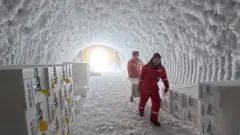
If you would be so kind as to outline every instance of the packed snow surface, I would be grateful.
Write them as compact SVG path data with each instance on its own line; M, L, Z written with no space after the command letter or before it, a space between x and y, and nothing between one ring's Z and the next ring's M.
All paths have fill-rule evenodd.
M187 84L208 81L235 80L240 78L240 56L240 0L0 0L0 65L44 63L58 63L71 60L78 54L79 50L93 43L105 44L114 48L119 52L130 57L132 49L138 49L143 59L148 61L152 53L158 51L163 55L163 60L168 72L171 83L176 84Z
M138 102L136 99L134 103L129 102L130 91L125 89L126 82L126 78L119 74L103 74L103 76L91 77L90 80L91 86L87 93L87 97L79 113L75 114L75 124L73 127L73 135L195 135L195 133L187 126L180 121L161 110L160 117L160 122L162 123L162 127L155 127L151 124L149 120L149 116L150 106L146 108L145 116L142 118L138 116Z

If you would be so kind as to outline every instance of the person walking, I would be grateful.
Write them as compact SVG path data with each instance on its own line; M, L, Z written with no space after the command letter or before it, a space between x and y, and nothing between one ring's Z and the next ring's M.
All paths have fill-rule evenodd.
M151 123L155 125L156 126L161 126L160 122L158 120L158 114L160 109L161 101L159 93L159 90L158 83L161 78L164 84L165 88L164 92L167 93L169 89L169 83L167 77L166 71L164 67L161 63L161 55L158 53L154 53L153 57L151 59L147 64L143 66L140 76L139 83L140 98L139 109L139 114L141 117L144 116L144 110L147 102L150 97L152 101L152 104L150 118Z
M132 53L132 57L128 62L127 68L128 72L128 77L131 79L138 79L140 76L141 71L143 64L142 60L139 58L139 52L137 51L133 51ZM130 102L131 101L132 102L133 100L133 96L131 92Z

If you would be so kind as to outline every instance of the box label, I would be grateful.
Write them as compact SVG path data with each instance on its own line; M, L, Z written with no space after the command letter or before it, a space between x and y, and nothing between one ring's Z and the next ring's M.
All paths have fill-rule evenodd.
M36 123L35 119L34 119L30 121L29 126L30 135L36 135Z
M48 123L46 121L42 121L41 123L40 121L40 130L41 132L46 131L48 131Z
M25 90L25 94L26 98L25 96L26 99L27 109L30 108L35 107L34 104L36 103L34 103L33 88L33 84L31 80L25 80L24 83Z

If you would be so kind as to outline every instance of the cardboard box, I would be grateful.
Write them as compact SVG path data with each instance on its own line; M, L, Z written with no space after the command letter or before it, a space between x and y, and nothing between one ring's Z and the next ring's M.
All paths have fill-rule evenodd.
M210 130L213 134L222 135L233 135L238 133L240 125L240 120L239 122L240 116L239 117L240 111L240 107L239 109L240 99L239 97L240 93L240 81L224 81L222 82L210 82L203 85L208 85L208 89L207 89L204 94L204 89L202 94L201 103L202 108L201 113L201 119L202 123L200 129L202 129L207 125L212 130ZM203 133L204 130L202 130L201 134L210 134L205 131L205 133Z
M135 98L140 97L140 92L139 94L138 87L139 79L137 78L128 78L128 80L127 89L130 90L131 94L131 96Z

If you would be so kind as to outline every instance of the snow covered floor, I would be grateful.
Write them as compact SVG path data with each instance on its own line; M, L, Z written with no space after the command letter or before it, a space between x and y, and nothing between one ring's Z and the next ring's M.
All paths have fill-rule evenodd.
M86 100L79 114L75 114L76 118L75 124L73 127L73 135L194 135L190 128L180 121L174 118L163 111L161 111L160 116L160 120L163 126L159 128L152 126L149 120L149 113L150 107L146 107L146 116L142 118L138 116L137 112L138 108L138 102L136 98L134 103L129 102L129 92L124 88L125 82L124 77L118 73L119 74L107 74L107 75L91 77L90 81L91 85L88 91Z

